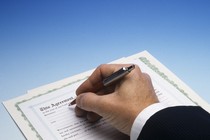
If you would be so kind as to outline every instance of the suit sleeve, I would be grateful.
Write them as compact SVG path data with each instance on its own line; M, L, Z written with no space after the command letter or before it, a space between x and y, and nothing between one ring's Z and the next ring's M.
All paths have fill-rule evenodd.
M200 107L196 106L179 106L175 107L169 107L159 111L153 115L148 119L141 132L138 138L138 140L173 140L177 139L186 140L210 140L210 114L204 110Z

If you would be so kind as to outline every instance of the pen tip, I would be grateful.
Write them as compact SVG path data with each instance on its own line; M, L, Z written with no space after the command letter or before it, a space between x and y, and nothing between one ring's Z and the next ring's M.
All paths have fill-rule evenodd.
M69 106L71 106L76 104L76 99L75 99L71 102L70 102Z

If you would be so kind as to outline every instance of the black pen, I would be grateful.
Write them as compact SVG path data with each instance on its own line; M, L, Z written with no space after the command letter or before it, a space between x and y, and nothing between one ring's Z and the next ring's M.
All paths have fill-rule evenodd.
M123 67L109 76L105 78L102 82L105 87L110 85L114 83L119 80L132 71L135 67L134 63L133 65L132 65L128 67ZM76 99L75 99L68 105L70 106L75 104L76 103Z

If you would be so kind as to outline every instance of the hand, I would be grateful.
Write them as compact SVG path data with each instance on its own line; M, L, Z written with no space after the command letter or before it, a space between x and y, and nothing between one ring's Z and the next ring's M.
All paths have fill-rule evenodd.
M116 83L108 87L103 87L103 86L101 81L106 77L110 75L124 66L131 66L124 64L104 64L99 66L85 82L80 85L76 92L78 96L76 100L76 105L77 105L75 109L76 115L81 117L85 115L90 122L94 122L102 117L109 123L120 131L128 135L130 135L131 128L134 121L137 116L143 109L152 104L158 102L157 96L156 95L152 84L149 75L142 73L139 67L135 65L135 69L133 70L127 75L122 79Z

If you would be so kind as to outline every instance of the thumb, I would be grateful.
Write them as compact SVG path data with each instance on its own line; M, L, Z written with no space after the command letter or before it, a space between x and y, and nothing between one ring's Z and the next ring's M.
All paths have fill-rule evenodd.
M99 112L102 112L104 107L105 107L105 102L103 100L103 96L100 96L96 94L91 92L86 92L88 93L83 93L77 96L76 103L78 107L86 111L93 112L94 112L100 115L101 113Z

